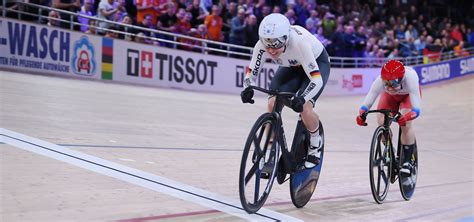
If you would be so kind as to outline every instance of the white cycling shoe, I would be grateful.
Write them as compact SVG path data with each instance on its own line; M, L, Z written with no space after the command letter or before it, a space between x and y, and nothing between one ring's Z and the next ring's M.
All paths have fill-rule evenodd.
M308 148L307 158L305 162L305 168L312 168L318 165L319 165L320 161L321 153L321 149L323 146L323 141L322 137L318 134L314 135L316 136L311 136L310 142L311 140L311 145L309 149Z

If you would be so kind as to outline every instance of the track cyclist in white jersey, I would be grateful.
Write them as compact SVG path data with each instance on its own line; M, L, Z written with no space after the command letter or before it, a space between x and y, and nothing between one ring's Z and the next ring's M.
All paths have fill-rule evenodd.
M401 128L401 142L404 149L403 162L401 172L409 175L412 166L411 159L415 145L415 134L412 121L420 115L421 90L419 84L419 79L417 73L413 68L405 66L399 61L395 60L391 60L383 65L380 76L374 81L359 111L359 114L356 119L357 124L362 126L367 125L361 116L364 112L368 111L375 101L379 94L380 98L377 109L401 110L402 117L397 120ZM378 124L383 126L383 114L378 114Z
M312 168L318 165L320 160L320 149L324 142L319 134L319 117L314 110L315 103L322 92L328 80L330 72L330 64L329 57L323 45L317 38L304 28L300 26L291 26L288 19L283 14L273 13L265 17L262 21L259 27L259 40L254 47L252 58L244 80L244 89L241 94L242 103L253 103L253 89L247 87L254 85L262 67L267 58L271 58L274 62L280 65L273 78L270 85L270 90L277 90L281 92L293 92L297 95L292 99L291 108L296 112L301 113L301 117L306 128L311 134L311 146L308 150L307 158L305 164L305 168ZM271 112L275 102L275 97L270 97L268 101L268 111Z

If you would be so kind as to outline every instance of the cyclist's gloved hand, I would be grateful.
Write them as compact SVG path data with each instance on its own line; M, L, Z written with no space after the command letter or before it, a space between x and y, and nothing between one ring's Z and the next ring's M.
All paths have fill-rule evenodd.
M359 114L356 119L357 124L361 126L367 126L366 119L363 115L364 114L368 111L367 110L366 108L362 108L359 110Z
M243 103L248 103L253 104L254 102L255 101L251 98L253 98L254 92L252 88L247 87L247 88L244 89L241 93L241 99Z
M303 105L305 104L305 100L304 97L298 96L296 96L292 99L291 103L291 107L294 111L299 113L303 111Z
M400 126L406 126L406 122L409 121L410 121L416 118L417 117L417 113L413 111L412 111L408 113L407 113L399 118L397 121Z

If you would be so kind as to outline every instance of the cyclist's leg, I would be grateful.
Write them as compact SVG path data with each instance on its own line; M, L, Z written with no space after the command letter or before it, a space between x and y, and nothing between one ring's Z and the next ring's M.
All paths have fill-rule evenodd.
M319 133L319 117L314 109L315 104L317 100L323 91L326 84L329 78L330 72L330 65L329 58L327 52L323 50L322 54L318 57L316 61L318 65L321 76L323 81L323 85L318 93L310 100L305 103L303 107L303 111L301 114L302 119L305 126L311 134L311 146L308 150L307 160L305 163L305 168L310 168L314 167L319 164L321 152L320 150L323 146L324 141L323 140ZM299 94L301 94L306 88L310 82L306 75L301 67L301 75L304 76L304 80L299 89Z
M400 140L403 148L403 162L401 172L408 174L410 174L412 165L413 164L411 161L411 157L413 153L415 145L415 133L413 125L413 121L407 121L405 126L401 126L401 136ZM400 112L403 115L407 113L411 112L412 108L410 101L409 96L405 96L407 97L401 102L400 107Z

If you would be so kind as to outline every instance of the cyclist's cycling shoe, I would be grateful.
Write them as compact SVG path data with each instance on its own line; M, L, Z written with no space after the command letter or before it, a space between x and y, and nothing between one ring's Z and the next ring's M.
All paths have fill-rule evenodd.
M323 142L322 137L319 136L321 135L317 135L315 136L311 136L311 145L309 149L308 150L307 157L305 163L305 168L312 168L318 165L319 165L320 162L321 150L323 146Z
M270 163L265 163L265 164L261 172L260 178L265 179L269 179L272 173L273 173L274 163L272 162Z
M411 171L413 167L413 166L410 162L407 162L403 163L403 164L400 170L400 171L404 176L408 176L411 175Z

